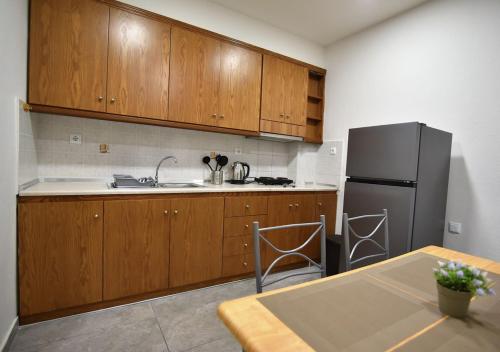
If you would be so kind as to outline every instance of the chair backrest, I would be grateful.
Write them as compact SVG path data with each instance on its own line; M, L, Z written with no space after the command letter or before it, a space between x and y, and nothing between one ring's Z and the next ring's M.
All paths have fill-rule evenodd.
M320 273L322 278L326 276L326 239L325 216L321 214L319 222L293 224L270 227L262 228L259 227L259 222L253 222L253 229L254 251L255 261L256 283L256 289L257 293L261 293L264 287L294 276ZM316 227L307 240L295 248L287 250L284 250L276 246L261 233L279 230L299 228L305 227ZM318 270L299 273L294 273L283 276L270 282L266 282L267 277L280 260L292 256L298 256L308 261L312 265L319 269ZM268 245L271 249L280 254L271 264L267 269L264 274L262 273L261 252L260 247L261 241ZM303 249L318 235L320 236L321 256L320 263L316 262L304 254L300 252Z
M383 209L383 214L372 214L353 217L349 218L347 213L343 213L343 232L345 252L346 270L350 270L352 265L367 259L376 257L383 256L387 259L389 258L389 244L388 221L388 214L387 209ZM380 220L372 231L372 232L367 235L360 235L354 230L350 224L352 222L369 218L380 218ZM356 251L362 243L372 243L381 251L378 253L366 255L359 258L353 259ZM384 230L384 245L382 245L373 239L373 237L381 227L384 224L383 232ZM356 240L351 249L350 242L350 234L352 233Z

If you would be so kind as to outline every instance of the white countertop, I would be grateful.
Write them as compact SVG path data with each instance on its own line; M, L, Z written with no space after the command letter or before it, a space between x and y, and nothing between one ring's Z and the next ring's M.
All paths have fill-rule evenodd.
M253 183L245 185L236 185L225 183L222 185L213 185L209 183L203 183L203 187L175 188L113 188L103 181L49 181L47 182L39 182L25 189L19 191L19 196L52 196L75 195L93 195L140 194L166 194L199 193L236 192L277 192L332 191L336 191L338 187L330 185L308 185L292 187L272 186L261 185Z

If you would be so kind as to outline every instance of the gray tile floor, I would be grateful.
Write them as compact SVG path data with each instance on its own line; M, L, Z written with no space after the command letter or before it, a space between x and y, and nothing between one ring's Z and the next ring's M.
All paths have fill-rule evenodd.
M118 307L30 325L22 327L18 330L10 348L9 352L31 352L35 351L52 352L70 351L75 352L119 351L184 352L182 351L203 352L215 351L219 352L242 351L240 346L216 315L216 309L221 302L255 293L255 279L248 279L164 297L131 305ZM272 288L283 287L318 278L318 273L290 278L273 285ZM290 272L275 274L275 278L290 273ZM310 270L306 268L295 270L299 272Z

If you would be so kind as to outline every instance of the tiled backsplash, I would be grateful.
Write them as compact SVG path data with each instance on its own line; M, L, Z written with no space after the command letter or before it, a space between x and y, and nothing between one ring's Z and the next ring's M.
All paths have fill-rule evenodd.
M237 160L251 164L251 176L279 176L292 178L300 185L310 182L338 184L339 180L342 150L342 141L327 141L321 146L302 143L286 143L257 140L233 135L124 123L36 113L24 113L21 109L20 116L20 162L19 183L23 184L37 177L76 178L96 177L101 178L111 178L113 173L130 174L136 177L153 176L158 160L167 155L175 155L178 160L177 165L168 160L160 170L160 178L167 180L205 180L209 178L209 170L200 160L212 151L229 156L229 164ZM81 144L70 144L71 134L81 135ZM109 153L99 153L99 144L109 144ZM229 165L225 167L226 179L231 177ZM333 156L330 151L332 147L336 147L337 153Z
M248 162L251 166L251 175L268 176L287 176L289 149L287 144L277 142L261 141L233 135L123 123L33 113L36 124L35 140L38 157L39 173L41 177L110 177L114 173L132 174L137 177L150 176L154 174L155 166L161 158L167 155L174 155L179 160L177 164L167 161L160 171L160 178L174 180L193 180L208 179L210 170L200 160L212 151L229 156L230 163L237 160ZM82 144L69 144L70 134L78 134L82 136ZM101 154L98 149L101 143L109 144L109 153ZM228 164L225 169L229 178L230 168Z

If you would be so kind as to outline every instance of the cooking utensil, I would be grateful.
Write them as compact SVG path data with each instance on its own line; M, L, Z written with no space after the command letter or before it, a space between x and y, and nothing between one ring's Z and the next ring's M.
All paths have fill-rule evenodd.
M219 161L218 159L219 170L222 170L223 167L227 165L229 160L227 156L222 156L224 155L220 156Z
M211 165L210 162L211 162L211 158L208 156L206 156L202 158L202 162L206 164L210 169L212 172L215 171Z

